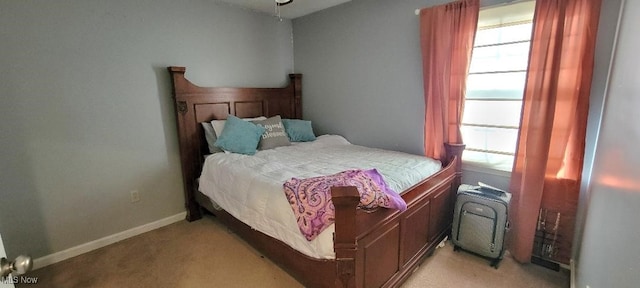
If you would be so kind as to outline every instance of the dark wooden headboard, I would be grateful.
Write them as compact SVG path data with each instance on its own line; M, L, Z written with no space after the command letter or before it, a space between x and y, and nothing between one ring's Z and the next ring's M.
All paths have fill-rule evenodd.
M226 119L229 114L242 118L265 116L269 117L279 115L283 118L302 119L301 96L301 74L289 74L290 83L285 87L279 88L254 88L200 87L195 85L185 78L186 68L172 66L167 68L171 76L176 112L185 198L185 204L187 211L187 221L193 221L201 217L199 204L195 201L196 185L196 179L200 176L203 160L208 151L203 129L200 123L217 119Z

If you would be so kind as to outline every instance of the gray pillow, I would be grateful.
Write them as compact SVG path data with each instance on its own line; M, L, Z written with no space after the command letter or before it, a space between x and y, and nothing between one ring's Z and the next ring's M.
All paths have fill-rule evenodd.
M271 117L265 120L250 121L261 127L265 128L266 131L263 133L259 143L258 150L264 150L271 149L282 146L286 146L291 145L290 141L286 132L280 116Z
M205 136L208 146L210 154L222 152L224 151L218 147L214 146L215 141L216 142L217 138L216 134L211 123L209 122L201 122L202 125L205 133Z

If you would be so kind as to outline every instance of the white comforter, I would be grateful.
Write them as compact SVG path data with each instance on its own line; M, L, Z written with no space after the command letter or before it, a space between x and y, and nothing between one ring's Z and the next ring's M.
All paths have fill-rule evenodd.
M333 224L312 241L307 241L299 230L291 207L285 197L282 184L291 177L304 178L334 174L349 169L364 169L377 168L391 188L399 192L403 191L441 169L441 162L429 158L398 152L369 148L350 144L345 138L335 135L322 135L312 142L302 143L258 152L252 156L237 154L216 153L206 158L201 177L199 189L221 207L236 218L263 233L280 240L297 250L313 258L326 259L336 258L333 249Z

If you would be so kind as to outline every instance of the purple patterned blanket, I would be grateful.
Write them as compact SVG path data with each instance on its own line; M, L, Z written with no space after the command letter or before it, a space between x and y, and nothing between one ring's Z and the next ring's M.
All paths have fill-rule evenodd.
M332 175L304 179L292 178L283 184L285 194L292 207L300 230L307 240L312 240L334 222L335 208L331 200L330 188L334 186L356 186L360 195L360 203L358 207L365 210L374 210L380 207L393 208L402 211L407 209L405 201L394 191L388 187L381 174L375 169L368 170L349 170Z

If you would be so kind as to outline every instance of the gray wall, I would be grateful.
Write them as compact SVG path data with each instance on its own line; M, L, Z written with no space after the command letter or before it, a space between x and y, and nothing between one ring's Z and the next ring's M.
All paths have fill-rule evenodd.
M296 72L304 73L303 98L304 118L314 121L314 128L320 133L335 133L343 135L352 143L419 154L423 154L423 137L424 105L422 81L422 69L419 38L419 17L414 14L415 9L449 1L404 0L400 1L378 0L355 0L326 10L293 20L295 66Z
M10 258L24 252L40 257L176 214L184 211L177 136L167 65L187 66L187 77L203 86L279 86L285 84L293 65L290 21L279 21L273 17L204 0L136 0L84 1L80 0L36 1L0 1L0 65L2 72L0 83L1 107L0 230ZM129 190L139 189L141 201L133 204L129 202Z
M640 282L640 231L638 227L640 200L640 154L637 149L640 142L640 127L634 118L640 105L640 59L636 56L640 46L640 40L637 36L637 28L640 23L640 1L625 1L610 79L609 87L605 97L603 116L593 162L593 168L591 176L591 184L588 188L588 207L580 257L578 262L577 287L637 287Z

